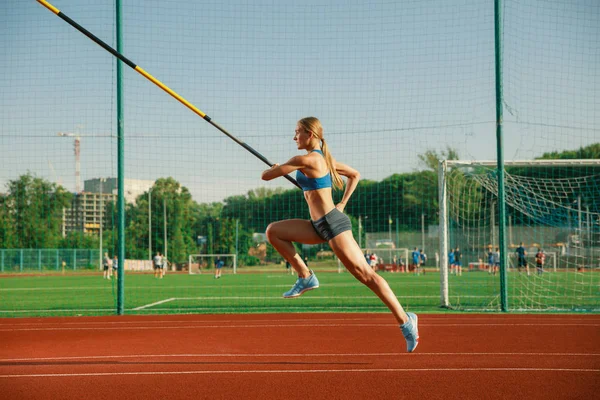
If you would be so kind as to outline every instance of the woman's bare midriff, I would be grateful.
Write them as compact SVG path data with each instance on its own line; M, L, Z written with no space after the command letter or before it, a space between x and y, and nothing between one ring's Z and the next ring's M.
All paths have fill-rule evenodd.
M315 221L319 219L331 211L335 208L332 197L332 188L323 188L325 189L320 189L308 191L304 191L304 196L307 202L309 209L311 220Z

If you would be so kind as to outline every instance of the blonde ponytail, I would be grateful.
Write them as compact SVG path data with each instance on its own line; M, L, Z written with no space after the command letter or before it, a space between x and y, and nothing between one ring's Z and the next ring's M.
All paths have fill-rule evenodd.
M335 168L333 161L333 158L330 153L327 145L323 136L323 129L320 121L315 117L307 117L297 121L305 130L310 132L321 141L321 149L325 158L326 162L332 178L332 183L334 188L342 190L344 183L341 177Z
M333 186L340 191L343 187L344 183L341 177L335 168L333 164L333 159L328 149L325 139L322 138L322 151L325 157L326 162L329 170L331 174Z

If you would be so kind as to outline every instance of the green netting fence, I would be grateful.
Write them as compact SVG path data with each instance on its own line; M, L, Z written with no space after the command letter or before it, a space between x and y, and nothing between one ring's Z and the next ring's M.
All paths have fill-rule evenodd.
M0 272L4 273L19 272L59 272L87 270L88 271L100 269L102 264L101 256L102 252L98 249L0 249Z
M439 160L497 162L496 42L502 59L503 154L505 160L600 160L600 3L594 0L502 0L500 34L495 27L495 2L478 0L332 1L174 1L54 0L54 6L148 72L270 160L279 164L298 154L293 138L297 120L312 115L322 120L325 137L334 157L358 170L362 179L346 208L357 241L407 309L438 312L442 305L461 310L501 311L499 275L479 267L499 243L499 197L494 189L495 167L456 167L445 204L451 212L441 217ZM6 0L0 5L2 61L0 65L0 257L0 316L115 314L122 286L124 313L363 311L386 312L381 302L346 271L326 245L295 245L299 254L318 275L322 286L292 302L280 297L296 280L264 235L273 220L310 217L302 192L282 178L265 183L259 177L267 165L126 65L119 90L116 58L35 1ZM507 185L525 191L505 192L507 238L508 304L512 311L600 311L599 272L600 227L597 165L538 167L523 165L517 170L507 168ZM531 264L538 247L545 248L548 274L528 276L513 271L515 249L523 241ZM123 281L103 277L99 252L112 258L122 252ZM462 249L462 275L454 275L446 261L445 247ZM206 254L226 255L223 278L214 279L214 259ZM412 259L415 251L428 255L425 265L415 271ZM166 274L156 274L152 261L159 251ZM125 205L120 212L117 202L120 170ZM123 241L119 240L119 215L124 216ZM585 176L585 186L565 185ZM445 239L440 240L445 222L449 228Z

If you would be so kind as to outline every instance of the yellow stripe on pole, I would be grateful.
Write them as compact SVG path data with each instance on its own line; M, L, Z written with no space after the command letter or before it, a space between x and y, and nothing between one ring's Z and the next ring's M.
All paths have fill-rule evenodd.
M38 2L54 13L58 15L61 12L58 9L46 1L44 0L37 0Z
M137 71L145 77L161 88L183 104L191 110L203 118L207 115L192 104L178 94L167 86L165 85L142 68L136 65L135 70Z

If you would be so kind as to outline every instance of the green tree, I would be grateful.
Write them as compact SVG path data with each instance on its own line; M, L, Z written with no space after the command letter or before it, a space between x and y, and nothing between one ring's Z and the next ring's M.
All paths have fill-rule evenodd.
M15 225L13 220L12 215L8 206L8 200L6 195L0 195L0 248L12 248L16 247L17 237L16 239Z
M584 147L580 147L580 148L576 150L567 150L560 152L554 152L545 153L540 157L536 159L600 159L600 143L595 143Z
M126 250L128 257L143 258L148 258L149 234L152 234L152 254L158 251L164 253L166 232L168 257L173 262L185 262L189 254L196 251L194 228L194 204L189 190L174 179L170 177L158 179L149 191L139 196L135 204L127 208L128 217L126 231L127 239ZM151 227L147 226L151 221Z
M282 187L271 189L272 188L259 187L248 192L248 198L251 199L258 199L267 198L276 194L281 194L287 191L289 189L281 188Z
M439 161L444 160L458 160L459 158L457 150L452 148L449 145L446 150L442 150L439 154L436 150L429 150L424 153L419 155L418 157L421 161L422 164L430 170L436 172L438 171L438 165Z
M10 219L14 225L13 231L16 239L11 242L15 247L28 248L56 248L63 236L61 232L63 209L71 204L72 196L63 187L28 173L8 182L8 194L5 199L4 204L10 215Z
M65 237L60 240L58 247L62 248L85 249L93 249L99 247L99 240L98 236L89 234L85 234L84 232L69 232Z

